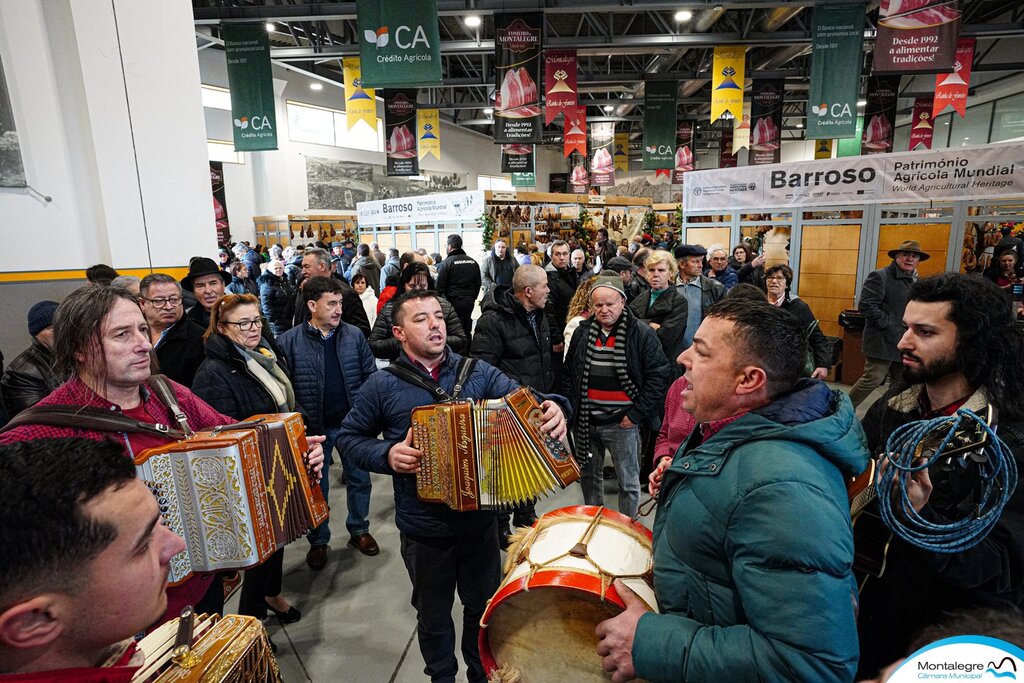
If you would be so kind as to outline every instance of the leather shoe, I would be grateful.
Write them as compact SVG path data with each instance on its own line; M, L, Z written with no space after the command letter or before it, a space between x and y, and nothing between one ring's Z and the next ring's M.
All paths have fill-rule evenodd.
M319 544L317 545L311 545L306 557L306 563L312 570L317 571L322 570L326 565L328 557L328 546L325 544Z
M357 550L367 556L375 556L379 554L380 549L374 538L368 533L356 535L351 537L347 545Z
M301 618L301 612L291 605L287 611L281 611L275 608L268 603L265 603L267 609L275 614L279 622L283 624L289 624L298 622Z
M511 544L511 532L506 525L498 528L498 537L500 549L503 551L507 551Z

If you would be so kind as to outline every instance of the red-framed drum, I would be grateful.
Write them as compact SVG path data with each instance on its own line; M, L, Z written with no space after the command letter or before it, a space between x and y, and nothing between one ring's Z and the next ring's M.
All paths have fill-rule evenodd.
M504 580L488 604L481 621L479 646L482 662L489 676L528 683L567 681L586 683L611 680L596 652L597 641L595 630L598 623L621 612L625 607L612 583L616 578L623 580L651 610L658 611L653 588L652 534L646 527L615 511L595 506L570 506L547 513L508 550Z

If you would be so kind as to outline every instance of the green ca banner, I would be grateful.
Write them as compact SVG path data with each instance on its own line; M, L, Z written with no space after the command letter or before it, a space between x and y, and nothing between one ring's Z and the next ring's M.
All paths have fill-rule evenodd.
M863 58L863 42L865 15L865 4L817 5L813 11L811 75L807 111L806 139L848 138L856 135L857 107Z
M436 0L357 0L357 19L363 84L368 87L403 87L438 84L442 81L442 72Z
M253 24L227 24L223 26L223 36L225 48L233 123L233 138L236 151L261 151L277 149L276 120L274 96L267 31L263 23Z
M643 148L642 169L647 170L673 169L676 138L676 106L677 80L667 81L648 81L645 86L643 122Z

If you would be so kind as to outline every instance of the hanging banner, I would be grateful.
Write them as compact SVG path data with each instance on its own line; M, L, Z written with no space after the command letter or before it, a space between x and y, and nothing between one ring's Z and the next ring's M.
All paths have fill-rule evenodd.
M744 86L745 82L745 62L746 46L719 46L714 48L710 122L715 123L727 110L737 118L742 115Z
M893 137L899 86L901 77L897 76L872 76L868 78L866 104L862 137L861 150L862 155L892 152Z
M743 107L743 113L741 117L733 119L733 131L732 154L737 154L741 148L748 148L750 144L751 124L751 106L750 102L744 102Z
M585 156L587 152L586 145L586 107L582 106L565 112L563 139L563 155L568 158L574 151Z
M356 10L364 83L375 88L426 85L436 85L442 82L442 69L436 0L417 0L413 2L396 2L392 0L356 0Z
M426 156L431 155L437 160L441 160L441 129L438 109L418 109L417 114L417 131L419 158L421 162Z
M856 136L857 105L863 56L862 50L865 15L865 4L846 4L842 5L819 5L814 8L812 23L812 51L806 139L849 138Z
M577 62L575 50L549 50L544 52L545 86L545 125L550 124L559 113L568 112L577 106Z
M919 97L915 99L909 137L909 150L913 151L921 147L925 149L931 149L934 130L932 115L933 105L933 98L928 98Z
M385 226L400 225L475 222L485 210L484 190L477 190L435 194L358 202L356 206L358 226Z
M542 51L543 14L537 13L525 14L495 14L495 57L496 91L494 119L494 141L498 143L540 143L542 139L542 129L539 82Z
M536 176L534 164L534 157L532 153L530 156L530 166L526 171L520 172L511 172L511 182L513 187L536 187Z
M614 143L614 166L616 171L628 172L629 168L629 133L616 133Z
M255 24L226 24L222 27L229 83L235 152L277 150L275 103L267 32L263 23Z
M727 126L721 129L721 136L719 150L719 155L718 168L734 168L738 166L738 162L737 155L731 153L733 138L733 130L731 126Z
M613 156L613 148L615 136L613 122L603 122L592 124L590 129L591 135L591 184L598 187L609 187L615 185L615 172Z
M817 161L795 162L730 170L697 171L685 175L683 202L687 211L730 209L818 206L888 202L929 202L940 196L945 201L1024 196L1024 173L1020 167L1024 160L1024 143L1000 143L981 146L913 152L892 153Z
M861 151L861 141L863 132L864 120L864 116L858 116L856 122L855 135L849 138L841 139L837 141L837 146L836 157L842 157L859 156Z
M675 137L677 81L649 81L645 83L643 125L643 151L642 170L670 169L673 167L673 160Z
M976 40L972 38L963 38L958 41L952 73L937 75L932 115L933 120L950 105L963 118L966 113L966 102L968 95Z
M873 52L873 73L897 73L904 74L945 72L951 68L960 28L961 10L959 0L882 0L879 12L877 35Z
M832 157L834 141L830 139L817 140L815 147L814 159L817 160L833 158Z
M758 79L753 81L750 98L751 102L750 149L749 157L750 165L759 165L779 163L781 155L781 143L782 111L784 95L784 81L780 79Z
M590 181L586 166L587 160L585 154L580 154L574 153L570 158L569 192L575 194L583 194L587 193Z
M355 57L343 58L343 75L345 87L346 112L347 126L350 131L359 121L365 122L372 130L377 131L375 90L371 88L364 88L361 77L360 66L360 58Z
M384 109L386 172L387 176L407 176L419 174L418 154L417 149L416 103L417 91L413 89L383 89L382 93L384 102Z
M513 144L501 145L501 173L524 173L531 172L534 167L534 145Z
M694 148L695 136L695 121L689 120L679 120L676 127L676 142L671 182L675 184L682 184L684 173L694 170L695 166Z

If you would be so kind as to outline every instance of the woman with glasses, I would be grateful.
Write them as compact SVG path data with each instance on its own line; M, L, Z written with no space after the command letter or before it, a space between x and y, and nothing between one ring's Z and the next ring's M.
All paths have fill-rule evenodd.
M282 355L274 342L265 334L258 299L250 294L229 294L218 299L212 307L209 326L204 336L206 357L196 373L192 391L220 412L241 421L253 415L263 413L294 412L298 410L290 377ZM239 613L265 619L268 609L274 612L282 623L293 623L301 618L300 612L288 603L281 594L283 551L282 547L261 565L246 571L239 602Z
M767 290L767 301L771 304L789 311L799 320L804 329L810 331L809 338L810 351L813 357L813 368L809 376L816 379L824 379L828 374L831 367L831 346L821 330L813 313L808 305L797 297L789 295L793 277L793 272L789 266L781 264L769 267L765 272L765 283Z

